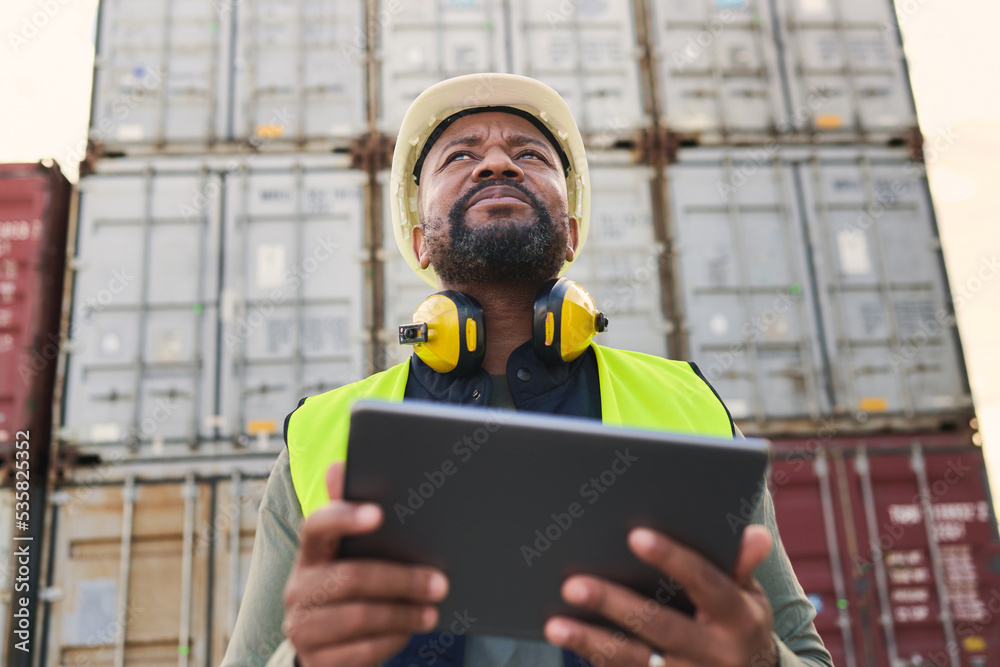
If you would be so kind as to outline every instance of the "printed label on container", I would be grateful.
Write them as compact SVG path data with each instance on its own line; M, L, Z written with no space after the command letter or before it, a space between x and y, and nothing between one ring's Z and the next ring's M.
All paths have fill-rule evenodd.
M257 247L257 261L256 281L258 289L269 289L281 286L286 270L286 249L284 245L279 243L261 244Z
M837 232L837 244L842 274L855 276L868 274L872 273L872 268L866 235L864 231L853 229L844 229Z

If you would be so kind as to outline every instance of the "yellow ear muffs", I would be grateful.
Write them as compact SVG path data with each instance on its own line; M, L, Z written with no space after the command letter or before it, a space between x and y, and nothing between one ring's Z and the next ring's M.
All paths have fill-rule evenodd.
M595 302L589 293L576 283L565 277L548 281L537 293L534 307L533 328L534 349L539 358L549 365L572 362L586 350L595 334L607 330L608 318L597 309Z
M476 369L481 365L485 352L485 328L482 308L475 299L454 290L447 290L431 295L414 311L413 322L399 327L399 344L412 344L416 355L437 372L464 375Z

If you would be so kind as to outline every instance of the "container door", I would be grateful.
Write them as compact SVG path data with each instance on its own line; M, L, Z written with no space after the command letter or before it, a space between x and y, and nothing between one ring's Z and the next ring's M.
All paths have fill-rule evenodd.
M998 588L996 526L988 496L982 453L968 450L924 456L917 446L913 452L886 454L860 451L849 470L863 563L875 572L884 625L883 632L890 659L919 664L980 666L993 663L1000 654L1000 626L996 621L994 597ZM926 492L929 505L925 505L922 494Z
M378 58L380 67L379 96L379 129L393 137L397 134L404 114L412 101L432 84L454 76L467 74L512 71L505 45L504 22L501 4L492 0L426 0L404 3L382 0L378 5L380 21L377 32ZM482 84L487 91L490 85L490 75L483 73Z
M884 141L901 137L917 124L893 3L862 0L773 0L778 15L783 49L783 64L790 92L789 107L795 110L795 123L799 129L819 134L821 138L835 138L852 142ZM817 105L808 101L818 96L822 101Z
M375 30L365 31L365 0L334 0L310 1L256 0L238 3L237 19L233 131L235 140L264 139L270 143L287 141L299 145L338 143L345 146L349 139L365 132L367 127L365 60L366 54L366 35L374 35Z
M90 138L112 152L154 152L167 143L186 145L194 149L202 149L225 138L229 83L229 46L232 28L227 4L196 0L106 0L101 3L90 133Z
M738 140L762 140L775 130L784 131L791 129L786 113L770 4L765 0L654 0L652 27L659 71L656 75L661 97L662 113L661 121L669 130L683 134L703 145L732 143Z
M690 356L714 386L736 419L766 420L817 417L830 411L817 341L812 292L808 276L801 229L798 225L792 174L764 149L728 152L693 149L682 153L679 162L668 169L672 220L679 259L679 278L683 287L684 328L689 338Z
M104 458L125 447L154 456L189 452L198 442L215 412L216 333L221 180L211 173L174 173L151 170L144 173L90 176L81 181L81 201L73 308L70 326L70 352L62 437Z
M814 248L822 321L831 360L837 411L864 418L869 414L919 414L967 411L971 401L953 317L951 313L940 247L921 171L899 152L883 153L827 149L797 166L805 204L804 216Z
M229 177L225 220L226 254L222 324L222 385L220 397L224 419L219 425L224 437L233 437L244 446L252 440L262 449L281 449L283 421L303 397L319 394L360 379L365 371L363 254L363 174L334 168L333 158L305 163L282 159L258 160L250 170Z
M124 665L178 665L178 656L186 656L191 665L204 665L207 647L206 628L208 553L195 549L195 537L208 523L210 492L207 484L135 484L130 482L122 486L77 486L57 489L53 499L58 505L57 531L54 537L53 583L61 595L49 605L47 648L50 664L84 664L110 667L122 655Z
M508 3L514 73L542 80L556 89L569 105L583 135L592 143L609 146L618 138L649 125L648 114L644 113L640 79L639 52L631 2L566 2L562 0L514 0Z

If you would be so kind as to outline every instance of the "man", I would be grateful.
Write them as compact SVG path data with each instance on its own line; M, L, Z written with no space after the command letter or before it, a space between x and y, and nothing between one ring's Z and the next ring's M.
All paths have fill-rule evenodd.
M699 610L693 619L597 577L573 576L561 590L567 603L601 614L631 635L556 616L543 627L548 643L466 635L468 624L441 635L425 634L438 623L436 603L447 595L447 577L431 568L376 561L337 561L339 538L374 530L384 519L378 507L341 501L349 405L360 397L424 399L599 418L606 422L732 437L736 432L722 403L692 365L591 345L569 362L552 366L540 361L532 342L533 305L539 288L566 269L586 241L589 213L589 175L582 139L566 103L549 87L531 79L509 75L472 75L438 83L416 99L404 119L395 149L391 185L397 242L411 266L437 288L459 291L480 303L488 339L481 367L460 375L436 372L418 358L365 380L304 401L286 422L286 449L278 459L262 503L249 582L224 666L263 665L532 665L544 667L568 664L623 665L791 666L832 664L813 626L814 610L798 586L778 537L769 496L765 496L745 534L734 573L724 574L697 554L651 530L632 530L628 544L637 556L683 586Z

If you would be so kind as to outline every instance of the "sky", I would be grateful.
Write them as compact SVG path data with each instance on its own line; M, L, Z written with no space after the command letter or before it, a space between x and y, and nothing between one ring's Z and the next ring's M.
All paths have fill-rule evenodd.
M1000 193L999 170L991 164L1000 154L1000 44L997 31L1000 20L1000 4L993 0L898 0L897 5L921 127L926 138L928 171L941 231L942 244L953 290L966 290L957 315L994 486L1000 483L1000 267ZM97 0L3 0L0 22L0 162L33 161L49 157L58 161L72 180L76 181L76 156L85 142L94 55L92 39ZM47 13L44 21L32 19L40 10Z

